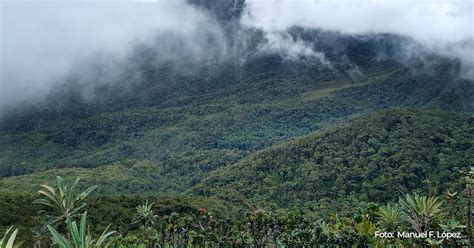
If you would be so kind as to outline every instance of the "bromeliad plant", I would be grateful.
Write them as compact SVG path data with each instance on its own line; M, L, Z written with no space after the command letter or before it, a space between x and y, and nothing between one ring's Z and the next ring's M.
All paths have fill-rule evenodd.
M153 229L157 222L157 220L158 216L154 214L152 207L153 207L154 203L148 204L148 201L146 201L145 204L140 205L136 207L136 211L134 217L134 218L131 224L133 226L139 226L141 234L142 234L145 241L145 242L150 243L151 241L151 236L153 236Z
M40 185L43 189L38 191L39 194L43 196L43 198L37 200L34 202L43 205L50 208L52 211L49 216L49 220L44 226L54 225L65 221L72 218L79 216L79 211L87 205L84 200L97 186L92 186L82 192L78 193L76 188L80 178L78 177L73 183L69 184L65 184L60 176L57 176L57 184L56 188L48 185Z
M415 194L414 197L408 194L403 198L399 198L399 204L402 215L409 224L413 230L419 233L429 230L431 226L439 220L440 220L443 214L442 209L442 201L438 197L424 196L420 196Z
M134 218L131 224L134 225L139 225L141 228L152 227L156 224L157 215L154 214L152 208L154 204L155 203L148 204L148 201L146 201L145 204L140 205L136 207L136 211L134 217Z
M49 231L52 235L53 242L63 248L92 248L105 247L109 246L111 242L110 237L116 233L115 231L108 232L110 225L104 231L97 239L93 239L88 229L87 222L87 211L82 214L79 227L77 225L76 221L72 221L70 217L67 220L67 228L69 233L71 237L69 239L62 235L52 226L48 226Z
M377 224L385 231L391 232L395 231L400 228L401 222L401 213L397 205L393 204L388 204L385 206L383 206L379 208L378 215L378 219Z

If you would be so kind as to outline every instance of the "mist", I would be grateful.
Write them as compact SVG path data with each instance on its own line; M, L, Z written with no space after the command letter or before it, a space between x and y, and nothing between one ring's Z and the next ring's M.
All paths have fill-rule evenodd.
M94 80L94 68L102 66L107 72L107 77L112 77L120 72L127 57L136 46L153 42L160 42L161 50L177 49L171 45L188 40L183 46L188 54L198 56L206 52L205 41L200 38L201 34L213 35L216 43L224 42L219 31L207 15L182 1L137 2L72 2L54 1L52 2L1 2L1 64L0 87L0 106L38 99L47 94L54 87L71 74L82 75L81 81Z
M249 54L249 47L256 44L246 44L247 30L258 30L263 32L266 40L257 46L261 51L281 54L284 59L298 60L301 56L314 58L324 66L331 66L331 61L310 42L296 39L289 34L288 30L295 26L340 32L344 34L365 34L392 33L410 37L437 53L462 59L464 75L473 79L474 51L474 17L473 2L469 0L440 1L376 0L357 1L301 0L248 0L243 6L242 1L235 1L229 10L238 14L236 35L228 37L219 22L227 13L219 13L221 18L214 18L210 12L183 1L161 0L157 1L127 2L118 1L80 2L54 1L47 2L35 1L21 2L1 1L0 94L0 108L22 102L29 102L40 99L72 76L80 84L97 85L120 80L123 74L134 70L129 64L130 54L143 45L159 50L154 56L160 57L151 61L162 61L176 56L187 61L208 56L227 57L230 42L241 46L235 54ZM400 52L414 53L418 51L408 48ZM243 14L234 10L244 6ZM210 4L221 5L218 0ZM214 6L216 11L221 9Z
M449 42L456 42L474 37L474 15L473 2L469 0L437 1L418 1L398 0L378 1L374 0L358 1L302 0L293 1L288 0L252 0L247 2L247 8L242 19L244 25L260 28L267 31L281 31L293 26L299 26L311 28L319 28L338 31L345 33L367 33L371 32L380 33L394 33L409 36L421 41L430 42L444 41Z
M474 72L472 68L474 64L474 2L470 0L440 0L426 1L392 0L381 1L377 0L354 1L308 0L249 0L241 22L243 26L260 29L264 31L269 42L268 47L284 48L296 57L302 54L316 54L320 56L320 52L296 39L290 44L286 38L288 29L295 26L313 29L320 29L356 35L363 34L391 33L409 37L420 43L427 49L444 56L455 57L461 59L463 68L463 75L470 78L474 78ZM406 47L399 53L405 53L405 57L417 56L418 51Z

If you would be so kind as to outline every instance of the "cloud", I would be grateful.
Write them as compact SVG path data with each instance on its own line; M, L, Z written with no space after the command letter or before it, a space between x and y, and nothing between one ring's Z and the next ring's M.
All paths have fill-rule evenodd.
M297 26L305 28L335 31L347 34L393 33L413 38L429 51L447 56L459 58L462 63L462 76L470 79L474 79L474 71L473 67L474 55L474 2L470 0L369 0L342 0L338 1L330 0L249 0L241 21L244 26L263 30L268 41L266 48L284 50L288 54L322 54L309 44L284 38L287 31L291 28ZM401 57L408 58L419 55L419 51L405 46L400 52Z
M207 42L201 37L201 33L212 32L214 36L219 36L219 30L215 28L208 16L183 1L160 0L155 2L145 1L131 2L109 1L94 2L90 1L80 2L54 1L43 2L37 1L22 2L4 1L0 3L1 9L0 35L1 40L0 89L0 105L11 104L47 94L50 89L61 82L70 71L99 54L102 59L113 64L124 59L137 44L160 40L156 38L162 34L161 40L163 47L178 42L165 39L171 37L191 41L186 43L188 52L192 54L202 54L204 48L191 45L200 42L201 44Z
M78 1L55 0L51 1L20 1L0 0L0 107L44 96L53 88L64 81L66 76L74 75L80 83L100 80L104 70L112 74L101 78L105 81L121 77L115 73L128 69L122 63L138 44L147 44L160 51L159 56L180 52L188 57L206 56L210 54L225 55L228 41L238 44L237 40L242 38L240 50L231 52L245 54L245 47L255 45L244 39L248 35L244 29L236 30L235 40L227 41L218 23L205 11L180 0L149 0L129 2L120 0ZM243 26L263 30L266 42L258 45L261 50L281 53L286 59L297 59L301 57L315 58L324 64L329 65L325 55L310 43L287 33L289 28L295 26L324 29L356 34L363 33L389 32L410 36L439 51L463 58L464 64L472 66L474 26L473 2L469 0L455 0L451 1L429 0L412 1L406 0L350 0L344 1L318 0L248 0L240 22ZM243 7L243 2L234 6L227 12L240 16L241 11L235 11L236 6ZM450 46L449 43L457 43L470 39L467 45Z
M309 43L300 39L291 37L288 33L282 32L275 32L270 32L266 35L267 41L261 45L260 50L264 52L268 52L281 54L285 59L294 60L300 59L302 57L310 58L315 59L322 63L323 65L330 66L330 63L325 59L325 55L321 52L314 51Z
M346 33L358 33L385 32L406 35L421 41L445 41L454 42L474 37L474 17L473 2L469 0L454 0L450 1L430 0L421 0L417 1L409 0L361 0L357 1L349 0L345 1L319 0L250 0L247 4L247 8L242 19L243 25L259 28L268 31L281 31L296 25L309 28L318 28L339 31Z

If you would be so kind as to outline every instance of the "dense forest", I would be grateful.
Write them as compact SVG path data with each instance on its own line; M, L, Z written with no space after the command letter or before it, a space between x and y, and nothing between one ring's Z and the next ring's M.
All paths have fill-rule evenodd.
M204 26L192 47L181 37L170 34L158 35L153 42L135 46L115 74L109 74L107 62L93 61L89 67L75 69L42 99L0 109L0 234L5 234L0 247L13 247L11 242L24 247L158 247L295 247L404 246L413 247L466 246L473 235L471 214L474 209L474 78L465 75L465 67L459 58L434 52L409 37L386 33L353 34L294 26L284 32L289 42L304 44L323 56L305 54L289 55L280 51L264 50L269 41L264 31L240 25L240 19L246 5L244 0L192 0L187 3L208 15L224 40L224 45ZM460 237L376 238L375 232L418 232L460 233ZM196 47L207 52L197 56L192 53Z

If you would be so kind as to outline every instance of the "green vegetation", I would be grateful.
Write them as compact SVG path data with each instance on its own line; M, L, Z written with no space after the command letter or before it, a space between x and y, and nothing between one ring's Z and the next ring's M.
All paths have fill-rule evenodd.
M64 248L96 248L106 246L110 246L111 242L105 243L115 232L107 232L107 228L97 239L92 239L90 234L87 230L87 211L82 214L79 229L75 221L72 221L72 217L67 219L67 228L68 232L71 237L72 243L69 240L69 239L62 235L56 230L52 227L48 226L49 231L51 232L54 243Z
M128 246L159 244L179 245L190 244L214 246L276 244L291 246L323 244L350 245L370 243L381 246L391 244L416 245L438 243L460 244L470 236L465 230L472 230L466 214L470 208L469 192L472 173L460 179L459 170L464 170L473 160L473 126L469 116L441 111L402 109L394 109L358 119L346 124L309 135L259 151L226 168L219 169L184 194L154 194L156 188L146 186L157 180L154 167L150 161L132 160L95 168L71 168L53 169L29 175L5 178L1 182L0 207L1 213L18 213L1 219L0 225L5 229L13 224L19 226L19 239L28 243L51 243L51 236L39 228L52 219L44 214L38 214L39 209L51 216L64 216L62 204L56 206L55 199L66 204L64 209L86 208L91 224L90 237L98 236L109 227L118 232L111 240ZM374 238L374 231L410 231L430 230L463 232L463 239L450 240L436 239L397 239L383 240ZM39 186L55 180L55 173L74 183L66 184L57 178L57 189L43 185L43 191L51 195L41 198L50 205L30 204L38 197L17 192L35 192ZM66 238L78 211L74 211L70 222L55 230ZM96 196L85 198L94 188L84 187L88 185L97 185ZM84 176L83 185L78 185L77 175ZM62 199L81 200L72 205ZM145 196L130 196L140 191Z
M176 209L167 214L155 214L156 208L154 202L141 204L126 214L131 215L134 211L134 218L128 223L119 224L120 219L113 219L104 232L99 232L97 238L92 238L94 234L89 227L86 210L81 216L71 215L65 220L66 228L58 229L48 226L49 233L35 241L38 247L49 247L52 243L65 248L76 248L112 246L117 247L225 247L230 246L243 247L248 246L261 247L265 246L296 247L321 245L342 246L368 245L382 247L389 245L406 246L430 246L434 245L453 246L462 246L468 244L468 239L474 230L465 228L469 213L466 203L467 194L449 194L453 199L443 200L434 196L407 195L399 198L398 203L379 206L372 204L364 208L359 208L350 215L335 215L327 216L323 219L316 217L313 212L263 209L251 209L234 216L220 215L205 208L193 209ZM459 238L450 238L438 235L407 239L396 235L392 238L384 239L375 236L377 232L413 232L420 233L428 232L447 233L459 233ZM123 225L122 231L108 231L110 225ZM13 244L17 231L16 229L9 239L6 248ZM8 228L1 244L3 244L12 228ZM45 201L51 197L40 193ZM79 227L76 221L80 216ZM71 186L80 180L77 179ZM474 176L471 171L470 178ZM104 214L110 214L110 210Z
M11 232L13 228L13 225L6 230L6 231L2 239L1 241L0 239L0 247L3 248L14 248L19 247L19 244L15 244L15 240L18 232L18 229L13 230L13 232Z
M228 167L217 170L193 189L194 194L207 195L239 195L243 198L251 199L255 203L272 203L279 207L291 208L295 206L311 210L316 210L323 215L338 212L347 212L368 202L391 202L408 192L428 192L435 194L448 190L459 191L464 187L458 182L459 170L474 163L474 127L467 116L438 111L425 111L399 109L383 112L355 121L350 124L296 139L292 141L257 152Z
M292 38L313 44L324 53L331 65L324 65L310 58L288 59L278 54L257 53L262 32L245 30L249 37L248 55L216 59L212 57L195 61L180 56L160 61L160 50L152 46L137 47L131 55L122 75L115 77L93 75L86 80L75 74L42 101L5 110L0 119L0 231L6 232L2 245L9 243L10 237L36 247L48 247L54 244L64 247L93 247L110 242L124 247L243 246L311 247L322 244L333 246L369 245L378 246L464 245L472 236L472 211L474 204L472 177L466 170L474 164L474 80L461 77L460 61L420 51L420 55L405 61L399 57L400 49L408 39L387 34L356 36L294 27L288 31ZM378 239L373 236L376 231L419 231L462 232L463 239ZM231 37L232 27L230 23L226 30ZM56 187L46 186L57 180Z
M0 148L2 152L0 159L0 177L37 173L48 169L73 167L90 168L120 163L128 159L146 161L154 168L156 179L149 185L158 191L172 193L186 190L198 183L211 172L231 165L255 152L300 136L328 128L353 118L396 106L413 106L427 108L439 108L451 111L469 112L474 110L471 85L469 81L458 80L453 70L454 65L446 63L439 65L440 74L416 74L407 67L395 63L375 69L367 68L362 78L353 79L338 73L326 79L319 75L303 75L292 77L287 75L258 72L259 77L253 74L231 84L220 87L210 86L211 82L196 82L196 88L213 88L210 92L199 92L189 95L180 92L180 86L175 84L168 90L178 95L167 101L145 106L136 105L134 101L128 102L132 107L96 112L94 103L82 107L88 110L66 110L64 115L53 116L46 110L38 110L40 114L22 115L22 112L0 121ZM69 113L81 117L69 117ZM139 92L148 92L145 87ZM29 119L38 120L32 124ZM288 65L279 65L282 69Z
M76 188L79 181L78 177L72 184L68 185L64 185L62 177L57 176L57 189L47 185L40 185L44 189L39 191L38 192L45 197L34 202L43 205L51 209L52 215L48 216L50 220L47 222L47 226L54 225L71 219L79 215L79 211L88 205L83 201L97 186L92 186L85 191L80 193L76 193Z

